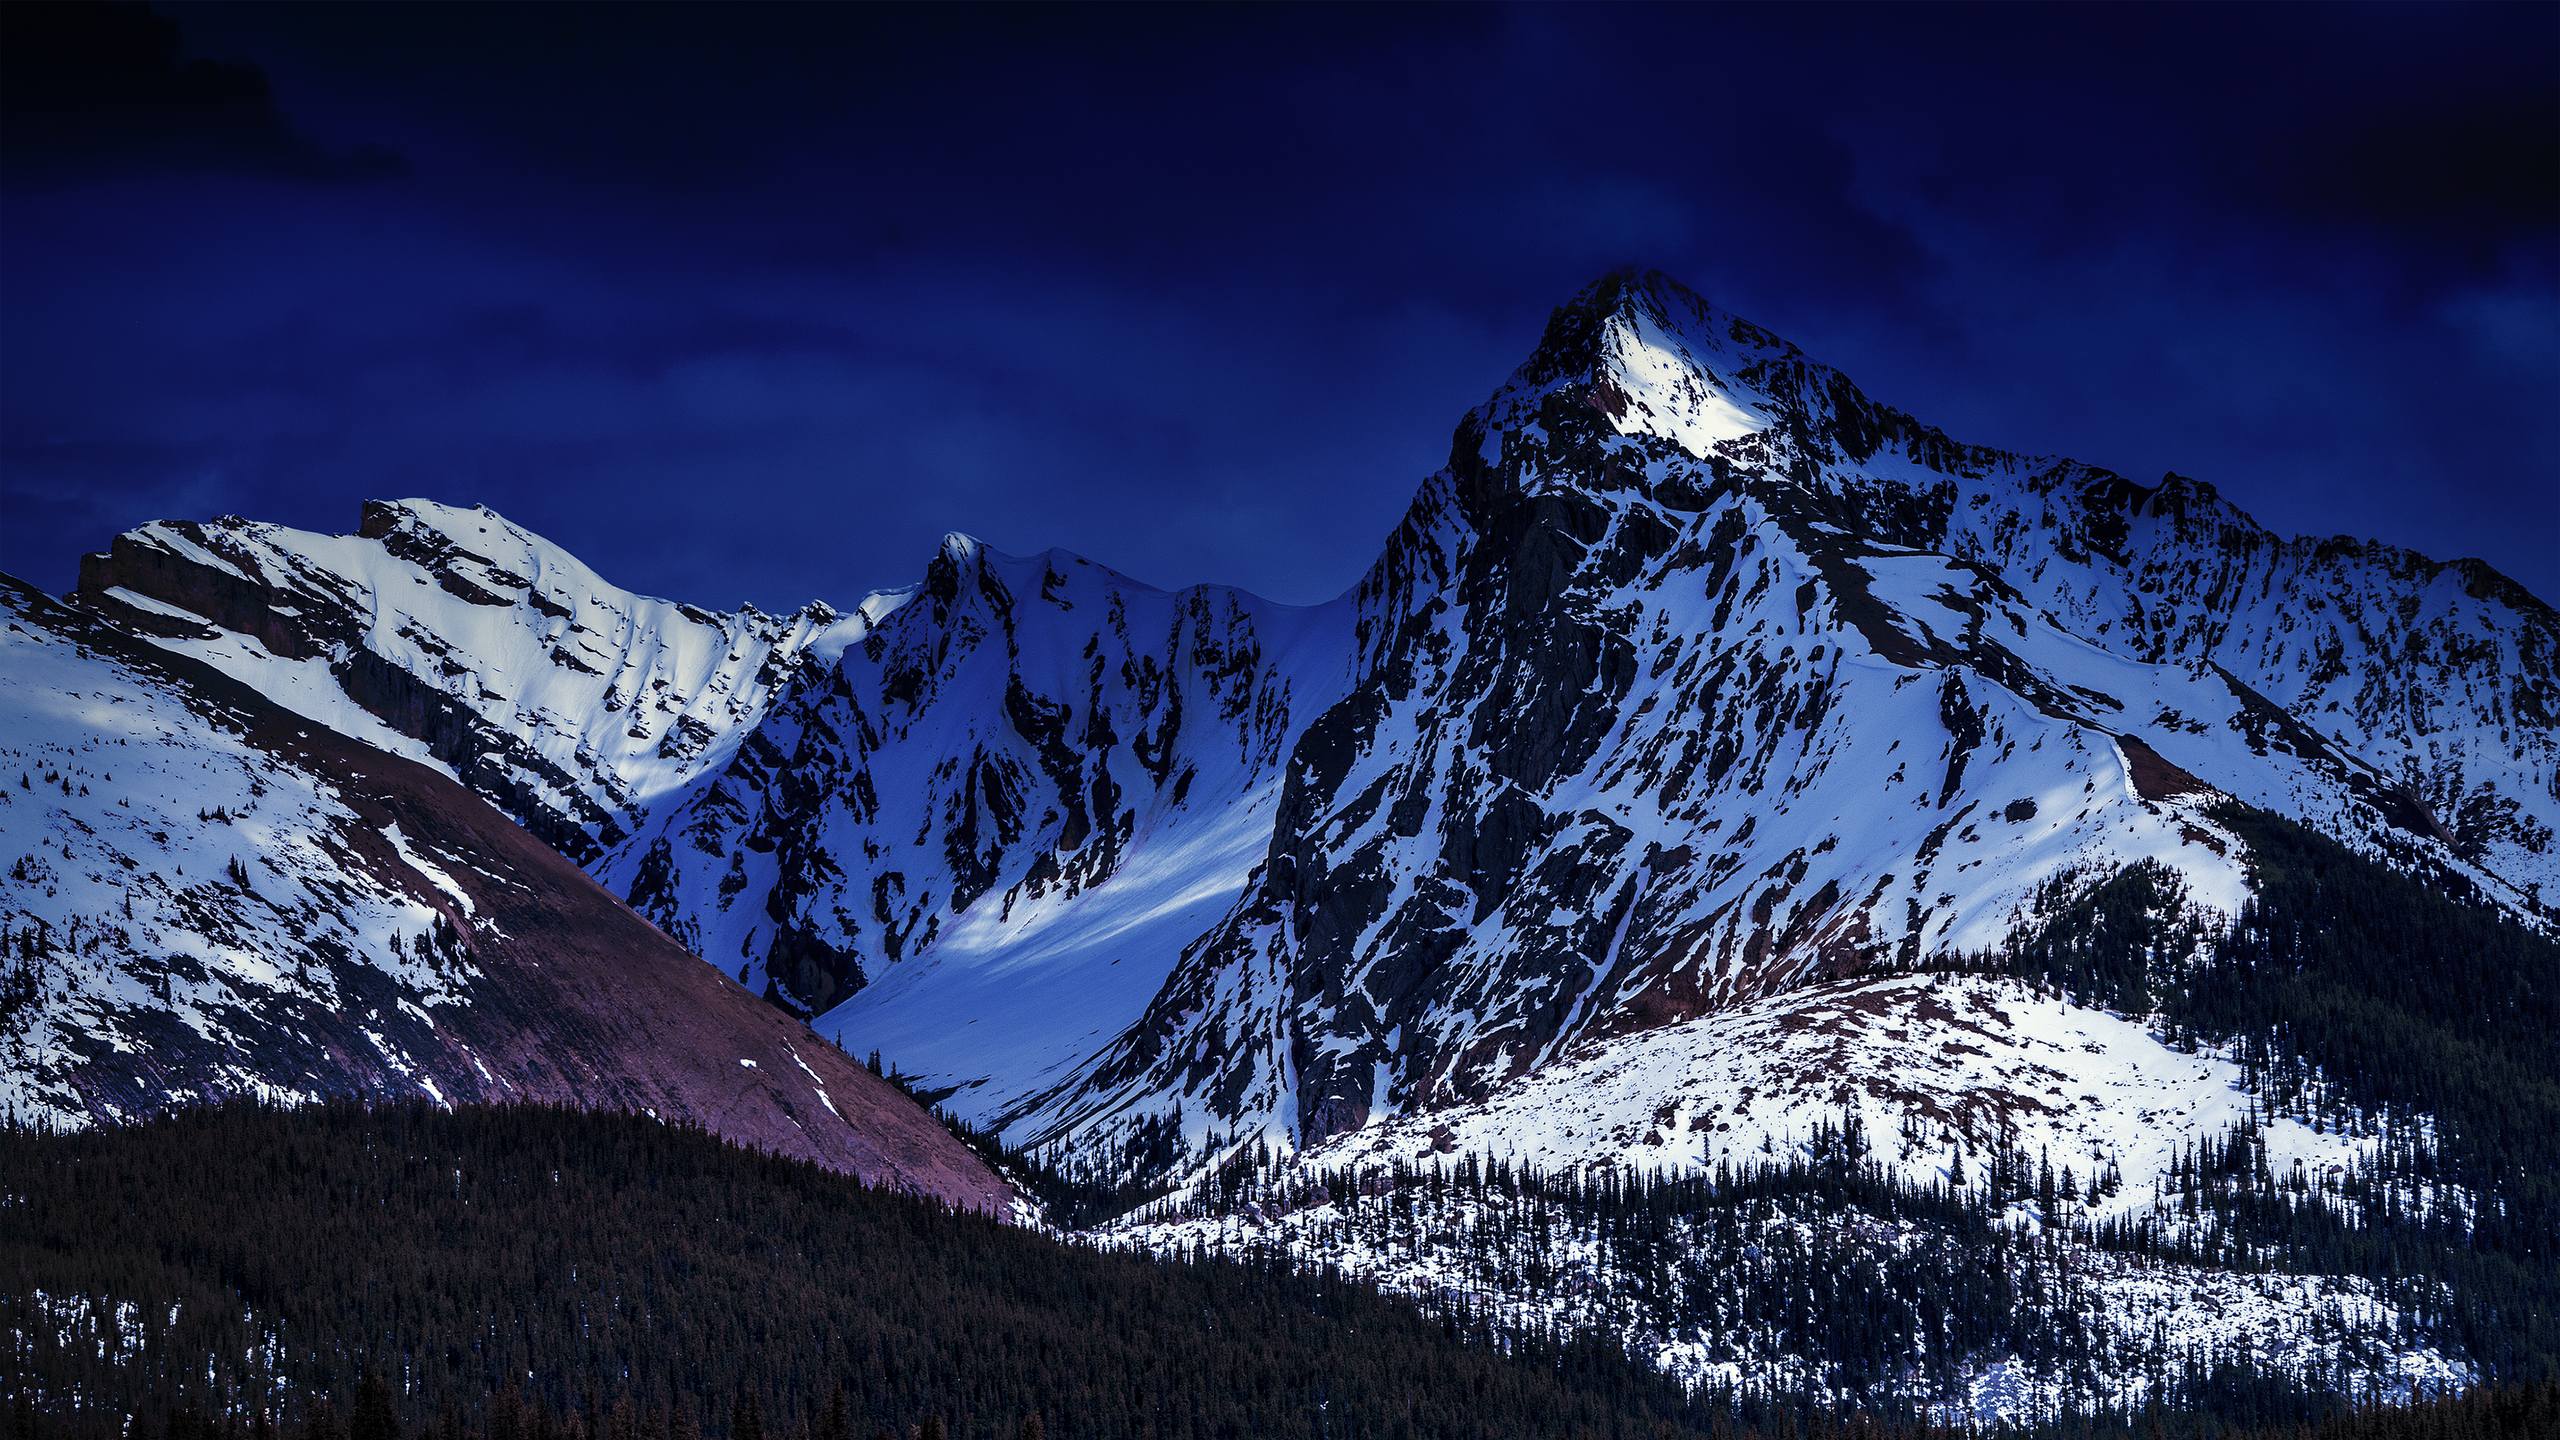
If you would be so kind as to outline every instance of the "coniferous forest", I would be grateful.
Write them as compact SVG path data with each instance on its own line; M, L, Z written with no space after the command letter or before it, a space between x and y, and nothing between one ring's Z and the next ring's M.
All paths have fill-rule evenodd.
M536 1109L443 1111L419 1105L279 1112L235 1106L97 1134L0 1138L0 1307L0 1387L68 1433L116 1433L121 1415L255 1416L308 1425L314 1396L381 1408L364 1383L379 1380L402 1422L471 1426L506 1436L526 1414L663 1414L676 1431L977 1436L1486 1435L1489 1415L1542 1435L1649 1435L1689 1414L1679 1389L1604 1348L1512 1342L1500 1354L1477 1333L1325 1277L1219 1261L1166 1264L1079 1248L643 1119Z
M237 1105L99 1133L0 1137L0 1284L9 1434L312 1440L694 1440L823 1440L1153 1436L1938 1436L1954 1431L1777 1411L1743 1422L1602 1346L1492 1337L1460 1317L1435 1318L1321 1274L1215 1260L1156 1262L1063 1244L644 1119L531 1108L447 1110L410 1105L278 1111ZM2295 1435L2350 1440L2533 1434L2560 1413L2560 1389L2523 1385L2397 1411L2349 1412L2260 1433L2193 1416L2047 1429L2058 1434Z
M2378 1135L2377 1162L2347 1181L2357 1225L2311 1195L2312 1181L2252 1170L2245 1147L2197 1157L2183 1174L2188 1212L2209 1219L2227 1250L2255 1252L2280 1269L2365 1275L2421 1301L2442 1281L2451 1295L2422 1305L2490 1374L2537 1381L2560 1373L2560 944L2464 897L2454 876L2440 891L2279 816L2227 804L2215 816L2247 842L2255 894L2228 926L2203 922L2188 909L2174 877L2154 866L2133 866L2082 895L1988 963L2126 1015L2147 1016L2176 1044L2231 1053L2266 1110Z

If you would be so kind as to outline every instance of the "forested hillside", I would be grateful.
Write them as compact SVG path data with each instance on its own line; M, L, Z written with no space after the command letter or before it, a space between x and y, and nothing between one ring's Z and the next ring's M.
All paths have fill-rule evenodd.
M2280 1269L2364 1275L2398 1292L2492 1374L2525 1379L2560 1375L2560 1027L2560 943L2487 907L2442 893L2297 824L2229 804L2215 817L2247 840L2254 895L2226 928L2203 925L2183 909L2177 880L2159 867L2136 866L2075 900L2011 948L2003 963L2014 972L2124 1013L2154 1016L2175 1044L2230 1053L2268 1114L2306 1115L2325 1128L2352 1128L2373 1137L2372 1162L2347 1176L2280 1174L2224 1146L2184 1167L2177 1202L2190 1221L2203 1218L2216 1246Z
M1299 1154L1254 1150L1119 1231L1146 1250L1320 1255L1426 1305L1454 1293L1528 1334L1558 1324L1606 1334L1751 1412L1808 1404L1895 1416L2039 1419L2075 1412L2132 1420L2156 1405L2257 1425L2315 1420L2343 1395L2421 1395L2444 1385L2546 1383L2560 1377L2560 944L2448 886L2440 891L2301 826L2227 802L2209 818L2243 843L2253 891L2235 915L2203 909L2165 865L2062 877L2036 897L2033 916L1999 951L1930 962L1924 974L1852 978L1750 1044L1782 1054L1791 1034L1826 1036L1800 1083L1780 1069L1782 1128L1717 1134L1711 1165L1655 1173L1543 1166L1472 1150L1503 1126L1471 1115L1404 1144ZM1910 1064L1844 1019L1873 1014L1886 1031L1933 1015L1930 1050L1983 1041L1970 1016L2005 1015L2009 1032L2081 1036L2060 1021L2110 1011L2166 1042L2147 1063L2226 1075L2227 1118L2166 1142L2186 1100L2139 1112L2098 1158L2033 1138L2091 1103L2027 1071L1951 1144L1937 1116L1891 1089ZM1585 1127L1610 1123L1621 1084L1602 1057L1584 1063L1597 1097ZM1670 1104L1633 1123L1679 1132Z
M1065 1437L1643 1435L1695 1429L1680 1389L1604 1348L1515 1341L1498 1354L1471 1323L1434 1321L1345 1281L1223 1261L1162 1264L1072 1246L645 1119L528 1108L447 1111L419 1105L277 1112L233 1106L94 1134L0 1137L0 1385L53 1433L120 1435L131 1415L151 1434L174 1413L308 1423L314 1403L381 1381L370 1410L517 1437L522 1415L622 1414L682 1433L786 1433L842 1415L848 1434Z
M0 1381L8 1440L54 1435L283 1440L1031 1440L1131 1436L1784 1437L1788 1440L1946 1440L1979 1432L1764 1406L1739 1419L1717 1395L1695 1399L1609 1349L1514 1338L1500 1354L1458 1304L1442 1321L1326 1276L1222 1261L1155 1263L1078 1248L643 1119L531 1108L459 1111L341 1105L287 1112L233 1106L92 1134L0 1136ZM2324 1417L2257 1429L2190 1412L2006 1431L2056 1437L2222 1437L2226 1440L2454 1440L2552 1433L2560 1387L2486 1388L2455 1399L2369 1413L2333 1398ZM1648 1207L1624 1198L1613 1231L1642 1234ZM1751 1184L1738 1200L1784 1203L1784 1188Z

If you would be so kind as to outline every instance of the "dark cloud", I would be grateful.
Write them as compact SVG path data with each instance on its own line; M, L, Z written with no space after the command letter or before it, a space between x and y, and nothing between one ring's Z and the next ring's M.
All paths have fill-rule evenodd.
M2320 136L2307 136L2264 157L2259 172L2267 196L2307 221L2348 223L2413 233L2469 270L2493 269L2522 245L2550 241L2560 223L2560 86L2537 92L2516 86L2485 83L2442 98L2438 108L2413 112L2406 102L2383 104ZM2560 53L2560 35L2553 36L2553 53Z
M326 184L395 177L406 169L399 156L375 146L327 149L298 132L276 105L267 76L255 64L186 56L177 24L138 3L65 3L33 0L0 7L0 168L14 183L42 185L134 170L219 170Z

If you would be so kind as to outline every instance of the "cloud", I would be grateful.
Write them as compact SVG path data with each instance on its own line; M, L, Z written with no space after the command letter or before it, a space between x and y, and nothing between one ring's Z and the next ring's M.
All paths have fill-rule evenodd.
M401 157L377 146L330 150L298 131L276 104L266 74L253 64L187 57L177 25L138 3L50 4L0 5L0 176L21 185L65 184L129 172L207 171L241 173L315 184L340 184L396 177L407 171Z

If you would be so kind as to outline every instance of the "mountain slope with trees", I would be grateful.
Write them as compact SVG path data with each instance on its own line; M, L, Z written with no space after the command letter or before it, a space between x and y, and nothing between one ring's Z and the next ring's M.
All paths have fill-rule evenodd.
M733 1417L752 1411L766 1434L849 1416L837 1433L1017 1438L1035 1420L1053 1437L1506 1436L1650 1437L1704 1426L1678 1387L1606 1347L1528 1336L1494 1347L1485 1328L1463 1318L1429 1319L1356 1283L1280 1264L1148 1260L1086 1249L643 1118L522 1107L445 1111L415 1103L368 1110L333 1104L288 1112L233 1106L72 1135L0 1134L0 1386L72 1434L116 1434L129 1414L156 1426L174 1411L302 1424L318 1396L351 1396L373 1376L412 1426L447 1415L479 1428L517 1408L675 1413L689 1433L740 1434Z

